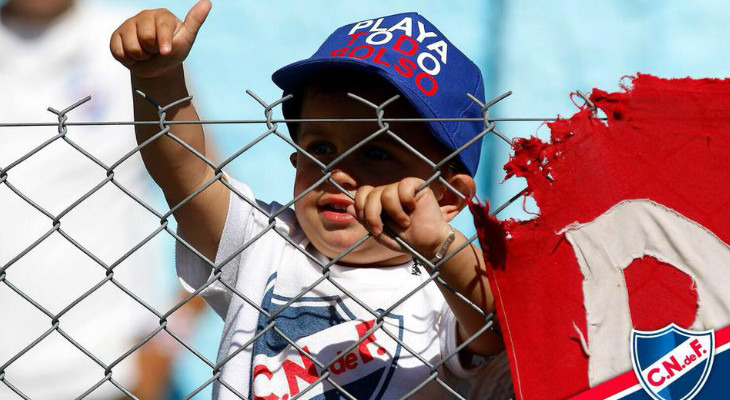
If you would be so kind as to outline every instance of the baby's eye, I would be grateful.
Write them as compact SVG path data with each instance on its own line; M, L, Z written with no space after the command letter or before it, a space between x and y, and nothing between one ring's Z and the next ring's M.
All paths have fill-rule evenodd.
M325 155L334 154L336 150L334 146L327 142L320 141L316 141L309 144L306 148L307 151L313 155Z
M365 157L369 159L376 160L391 160L392 158L389 153L378 147L374 147L370 146L371 147L366 147L363 151Z

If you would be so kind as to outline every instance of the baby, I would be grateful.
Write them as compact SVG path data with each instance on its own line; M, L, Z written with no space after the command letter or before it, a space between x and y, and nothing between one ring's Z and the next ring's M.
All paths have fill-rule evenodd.
M181 280L188 290L200 292L225 322L214 386L214 398L288 399L296 395L309 399L396 399L408 395L425 399L448 398L446 384L461 392L464 382L482 371L478 360L501 352L502 342L494 332L483 329L486 321L480 312L493 312L493 301L480 252L448 224L475 194L474 174L479 160L479 140L447 158L479 134L484 124L468 122L392 122L384 128L371 121L335 123L322 120L339 118L374 119L375 108L348 95L348 91L378 106L397 95L401 96L383 108L386 118L481 117L479 106L465 95L470 93L484 101L481 71L421 15L408 13L353 23L335 31L311 58L284 67L273 74L273 81L293 97L282 104L286 119L321 119L289 124L290 135L298 150L289 159L296 169L294 210L257 201L249 187L217 171L172 137L160 136L140 149L148 172L162 189L178 223L178 231L189 246L178 243L176 265ZM122 24L111 37L112 54L131 71L132 85L162 105L187 96L182 65L212 5L204 0L191 9L183 22L164 9L143 11ZM204 134L200 124L173 125L172 134L202 155L206 154ZM137 95L134 102L136 120L157 120L157 110ZM199 120L191 102L167 111L167 120ZM155 127L137 124L137 141L142 144L158 132ZM439 283L431 277L417 259L437 264ZM443 282L475 305L469 304L445 286ZM464 341L469 341L456 356L450 356ZM443 180L430 178L438 171Z

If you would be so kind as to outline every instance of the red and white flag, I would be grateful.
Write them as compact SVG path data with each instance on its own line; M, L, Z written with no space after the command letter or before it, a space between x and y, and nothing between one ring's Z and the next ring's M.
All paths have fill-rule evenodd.
M640 73L625 92L608 93L595 88L589 99L608 116L606 121L595 118L587 106L570 118L550 123L551 140L548 144L536 138L515 140L515 154L505 166L507 176L525 177L528 183L526 194L535 198L541 213L530 221L498 221L488 216L488 206L472 205L488 267L488 273L512 370L516 396L520 399L565 399L632 370L630 350L631 328L647 331L659 329L671 323L690 330L719 329L730 324L730 80L662 79Z

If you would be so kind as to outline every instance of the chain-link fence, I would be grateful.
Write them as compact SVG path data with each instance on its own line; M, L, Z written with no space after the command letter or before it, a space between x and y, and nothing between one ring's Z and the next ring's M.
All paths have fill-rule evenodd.
M544 119L491 118L489 108L510 94L506 93L485 104L469 95L482 109L482 118L446 118L437 121L482 123L483 131L469 142L438 162L431 161L389 128L393 122L420 123L437 120L418 118L387 118L387 109L397 96L378 105L354 94L348 96L372 109L373 117L368 119L273 119L273 111L291 96L268 103L249 90L250 95L263 107L265 119L198 121L167 121L168 112L192 99L184 98L166 105L159 105L141 92L135 92L157 110L159 121L72 122L73 110L89 101L87 97L61 110L48 108L58 119L58 123L2 123L0 128L33 128L55 125L57 133L21 157L0 168L0 184L47 218L51 228L0 267L0 283L46 316L49 326L40 336L27 338L27 345L10 358L0 361L0 381L20 398L29 398L20 387L14 385L11 372L14 364L53 333L59 334L103 370L96 383L77 396L84 399L102 385L111 383L122 394L136 399L135 395L115 378L114 369L132 354L158 335L167 335L210 368L210 378L183 398L191 398L210 385L216 385L243 399L248 399L248 393L241 393L223 377L224 366L240 352L252 350L256 340L269 332L275 332L286 344L297 350L306 364L314 368L315 378L293 392L291 399L312 396L311 390L324 387L336 391L338 398L357 399L353 389L336 380L333 366L362 344L372 340L375 333L394 342L403 353L400 359L413 358L427 368L428 372L420 383L410 388L402 398L418 398L434 384L455 398L464 398L465 392L450 386L439 372L445 364L480 335L493 327L492 316L448 285L441 277L439 268L453 256L477 240L476 234L436 262L420 254L385 225L385 232L414 257L413 274L424 274L421 282L404 296L393 301L388 308L374 309L332 275L332 267L372 236L365 235L336 257L324 261L293 240L281 224L279 217L310 191L323 184L331 185L354 201L352 191L341 186L333 177L333 167L376 137L388 137L430 166L433 172L418 190L436 182L464 200L464 195L446 180L442 171L463 149L482 139L502 141L507 152L512 142L495 127L499 121ZM216 182L220 182L269 222L234 252L218 262L208 259L178 234L171 217L178 209ZM414 295L435 283L442 285L468 304L481 318L481 328L457 346L451 353L427 360L387 324L387 316ZM164 211L159 211L115 179L115 169L146 146L164 136L176 141L214 170L214 177L200 186L179 203ZM272 234L280 237L318 266L322 275L298 294L273 309L262 308L261 299L252 299L224 277L224 268L263 236ZM64 217L106 185L113 185L148 212L149 217L159 221L159 226L113 262L105 262L62 228ZM117 267L158 235L168 235L176 241L177 246L195 254L211 271L209 278L186 297L168 309L158 309L114 278ZM64 316L95 291L112 284L143 308L159 322L135 344L109 362L105 362L63 329ZM269 137L277 137L316 165L322 173L316 183L282 205L267 210L233 185L222 170L237 158L246 156L256 144ZM13 266L53 234L60 235L104 271L105 277L57 312L50 311L13 282ZM322 282L327 282L370 315L367 331L359 332L359 338L345 348L337 349L338 356L330 359L319 359L279 327L283 313L297 301L304 299ZM170 317L213 285L223 286L229 295L259 312L259 326L252 338L216 360L208 359L169 325ZM105 178L60 212L50 212L13 184L13 171L54 142L63 143L81 154L105 172ZM279 123L376 123L378 128L364 140L343 152L327 164L301 147L288 134L280 132ZM181 124L247 124L251 126L265 125L264 132L221 162L215 162L175 135L175 126ZM68 133L79 126L132 125L136 124L157 125L158 132L112 163L105 163L73 140ZM522 196L521 191L491 212L496 215ZM3 229L22 229L22 226L4 226Z

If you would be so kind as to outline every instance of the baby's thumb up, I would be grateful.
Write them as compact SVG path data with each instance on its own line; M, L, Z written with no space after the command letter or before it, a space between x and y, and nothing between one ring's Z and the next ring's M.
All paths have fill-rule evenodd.
M176 39L178 35L182 35L191 45L193 43L202 25L205 21L212 7L212 3L208 0L201 0L196 3L188 12L182 24L175 32L174 37Z

